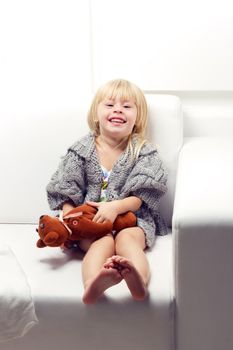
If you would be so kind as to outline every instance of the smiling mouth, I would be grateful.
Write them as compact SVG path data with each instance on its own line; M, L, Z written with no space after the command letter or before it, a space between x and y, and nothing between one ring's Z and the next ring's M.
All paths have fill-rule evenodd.
M113 118L109 118L109 122L113 123L122 124L126 123L126 121L124 119L115 117L111 117Z

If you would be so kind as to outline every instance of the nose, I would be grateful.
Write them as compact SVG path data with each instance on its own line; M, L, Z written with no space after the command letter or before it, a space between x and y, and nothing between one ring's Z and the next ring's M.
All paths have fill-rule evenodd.
M122 108L121 104L117 103L119 104L115 104L114 107L114 113L122 113Z

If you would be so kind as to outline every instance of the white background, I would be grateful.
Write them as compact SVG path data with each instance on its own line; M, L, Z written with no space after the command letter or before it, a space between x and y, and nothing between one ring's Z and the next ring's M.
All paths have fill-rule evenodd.
M204 92L223 91L233 92L233 13L230 0L197 0L193 1L181 0L174 1L170 0L146 0L142 1L134 0L66 0L38 0L0 0L0 78L1 114L13 117L22 113L49 112L69 110L75 112L83 98L108 79L122 77L133 81L146 91L182 92Z
M233 120L233 14L230 1L198 0L193 1L181 0L174 1L170 0L157 1L147 0L88 0L0 0L0 6L0 199L1 222L22 219L23 208L27 208L27 217L37 217L44 207L46 201L44 188L48 182L48 175L53 173L60 157L77 138L77 127L80 134L87 131L86 112L91 96L98 86L107 80L120 77L131 80L140 86L145 92L158 93L173 93L181 98L184 111L184 128L185 136L198 136L210 129L212 133L219 134L219 117ZM32 200L38 201L43 192L44 199L36 207ZM232 127L226 127L225 134L233 135ZM71 141L67 145L67 132Z
M233 90L233 14L231 1L201 0L190 1L184 0L165 0L161 1L155 0L133 1L117 0L92 0L92 21L94 77L96 85L114 76L121 76L126 77L130 80L136 80L141 87L146 90Z

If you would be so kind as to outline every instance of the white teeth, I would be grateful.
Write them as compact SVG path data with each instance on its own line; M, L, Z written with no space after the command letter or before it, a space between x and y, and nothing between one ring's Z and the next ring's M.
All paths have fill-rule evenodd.
M112 118L111 120L110 118L110 122L122 123L123 125L124 121L123 120L116 118Z

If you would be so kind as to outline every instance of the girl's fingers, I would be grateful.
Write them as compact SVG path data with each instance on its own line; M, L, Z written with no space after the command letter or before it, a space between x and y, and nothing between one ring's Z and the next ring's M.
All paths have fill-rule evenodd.
M101 217L97 220L97 223L105 223L106 221L106 219Z
M98 208L100 205L100 203L91 201L87 201L86 203L91 206Z
M97 212L92 221L98 223L103 223L107 220L103 217Z

